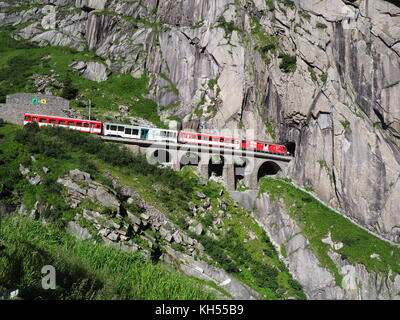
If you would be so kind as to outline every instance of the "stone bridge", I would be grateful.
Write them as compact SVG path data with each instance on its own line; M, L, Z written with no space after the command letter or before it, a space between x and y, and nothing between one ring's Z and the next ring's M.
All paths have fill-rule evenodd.
M175 170L180 170L185 166L195 166L202 177L209 179L213 176L222 177L226 188L229 190L236 190L240 179L249 189L257 189L259 179L265 176L274 176L276 175L285 176L289 162L292 160L292 157L248 151L219 148L207 146L198 146L173 143L159 142L149 143L149 141L136 139L128 139L116 137L102 136L101 138L106 141L115 142L123 144L134 152L145 155L151 164L159 163L171 167Z

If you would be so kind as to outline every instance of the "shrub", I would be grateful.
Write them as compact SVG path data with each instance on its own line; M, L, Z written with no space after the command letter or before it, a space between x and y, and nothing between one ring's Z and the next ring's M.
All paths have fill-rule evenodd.
M296 56L292 56L287 54L282 54L278 57L282 59L282 61L279 66L282 71L286 73L294 72L296 70L296 66L297 60Z
M61 97L62 97L68 100L72 100L75 99L77 95L79 90L78 89L73 87L72 82L72 80L68 77L67 77L63 80L64 86L61 93Z

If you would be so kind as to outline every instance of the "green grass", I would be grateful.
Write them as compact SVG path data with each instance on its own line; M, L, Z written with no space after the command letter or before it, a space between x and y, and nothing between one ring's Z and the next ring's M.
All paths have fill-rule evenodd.
M291 217L300 223L302 227L302 233L310 242L309 247L317 256L321 264L326 267L334 274L337 284L341 285L341 276L336 266L328 255L329 245L322 242L321 239L325 238L330 231L333 242L341 242L345 245L337 252L351 264L362 264L370 271L374 271L388 276L391 271L396 274L400 273L400 249L389 244L375 237L364 230L358 227L345 218L325 206L308 194L296 188L292 185L279 179L263 178L260 185L260 193L268 193L273 201L282 199ZM380 259L374 259L369 256L375 253L380 254Z
M73 99L79 96L79 100L73 100L71 106L76 107L84 116L89 111L78 107L87 105L90 98L92 106L92 115L101 120L110 120L105 115L109 112L119 112L118 105L130 105L130 115L145 118L160 127L165 127L159 117L157 104L153 101L144 97L148 92L149 77L146 72L139 78L134 78L130 75L112 74L108 80L100 83L82 78L68 66L74 61L95 61L105 63L102 59L89 51L80 52L66 47L37 47L31 43L13 40L9 35L13 31L12 27L1 27L0 32L0 102L5 100L5 95L21 92L37 92L30 78L34 74L50 75L55 74L59 75L59 81L65 83L69 81L74 93L66 98ZM61 88L53 87L53 94L58 95L63 95Z
M11 288L19 288L21 299L141 299L215 299L215 295L205 290L203 286L196 280L177 273L172 273L150 262L140 253L126 253L114 248L86 241L80 241L51 225L43 226L40 222L21 216L12 216L0 221L0 227L1 243L5 248L0 251L0 287ZM42 277L41 270L44 265L51 265L56 268L56 290L44 290L41 286Z

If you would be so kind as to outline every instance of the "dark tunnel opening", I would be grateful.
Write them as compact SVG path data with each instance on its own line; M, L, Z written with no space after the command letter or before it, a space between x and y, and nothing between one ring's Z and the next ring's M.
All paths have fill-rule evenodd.
M290 154L290 155L294 156L295 155L296 147L296 143L293 141L289 141L291 142L286 142L285 145L287 150Z
M208 169L208 175L210 178L213 174L219 177L221 177L223 174L224 162L224 157L220 156L215 157L214 155L214 161L212 156L211 159L210 158Z
M271 161L266 161L268 162L263 163L259 169L258 174L258 180L266 176L273 176L277 174L281 171L281 167L276 163Z

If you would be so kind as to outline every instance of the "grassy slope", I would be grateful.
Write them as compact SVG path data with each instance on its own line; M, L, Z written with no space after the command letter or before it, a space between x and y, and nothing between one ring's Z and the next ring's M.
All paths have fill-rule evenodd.
M157 265L154 265L139 253L126 253L114 248L91 242L80 241L62 231L54 225L44 226L39 222L22 216L18 217L9 217L0 223L1 244L6 248L0 251L0 287L20 289L21 297L27 299L34 299L40 297L47 299L216 299L213 294L204 290L198 281L177 273L172 273ZM57 286L56 290L42 290L41 285L41 268L45 265L55 266Z
M77 89L77 96L83 95L80 99L72 101L71 105L78 108L84 115L88 112L84 107L90 98L93 107L92 114L100 119L105 120L104 114L111 111L118 112L118 105L125 105L131 106L131 115L144 118L159 126L164 126L157 113L157 104L153 101L144 97L148 92L148 85L149 79L146 73L139 80L129 75L114 74L106 81L99 83L82 78L77 72L72 72L72 68L68 67L73 61L95 61L104 63L101 58L89 51L80 52L66 47L37 47L33 44L22 41L16 41L9 36L14 29L13 27L0 27L0 98L4 101L5 95L20 92L36 92L29 77L35 74L51 75L58 74L60 82L65 82L66 78L70 78L73 88ZM55 88L53 93L58 96L62 90Z
M73 168L80 168L90 173L97 180L110 185L110 180L104 176L110 173L118 177L125 183L134 187L147 200L167 213L172 220L184 229L188 227L184 221L184 217L193 215L187 203L199 201L196 196L196 191L201 191L211 198L212 206L217 209L218 198L228 202L227 210L232 216L231 220L224 218L226 235L221 231L213 231L221 238L215 241L204 235L200 236L194 235L205 247L207 253L214 259L210 262L230 272L239 279L249 284L270 299L280 299L290 296L298 298L304 298L300 285L292 279L285 267L279 260L276 252L264 233L242 208L234 208L233 200L226 195L219 197L222 186L211 182L204 186L198 185L198 178L188 170L179 173L149 165L146 160L120 149L114 144L107 144L96 138L86 134L49 128L37 129L6 124L0 127L1 147L0 179L2 183L0 194L3 202L15 203L24 202L30 209L39 198L43 203L50 203L53 207L45 212L45 218L60 228L75 215L75 211L66 206L63 196L63 189L56 184L57 177L61 176ZM20 174L18 169L19 163L23 163L32 170L40 173L43 166L50 168L50 173L46 175L42 174L43 183L35 187L31 186ZM211 229L212 216L207 216L201 221L206 229ZM250 229L258 238L244 243ZM30 156L35 155L36 161L32 162ZM155 190L154 183L161 187ZM54 148L58 153L53 153Z
M320 240L326 237L330 231L331 237L334 242L341 242L345 245L337 252L348 261L353 264L359 263L364 265L370 271L374 271L387 275L392 271L396 274L400 273L400 248L394 247L387 243L375 237L325 206L308 194L296 188L288 182L270 178L263 178L260 187L260 193L267 193L275 200L282 199L290 215L302 225L302 233L307 237L310 242L310 247L317 256L321 263L331 271L335 276L337 282L340 286L342 278L337 268L326 252L331 248L328 244L324 243ZM379 254L381 258L377 259L371 258L371 254Z

